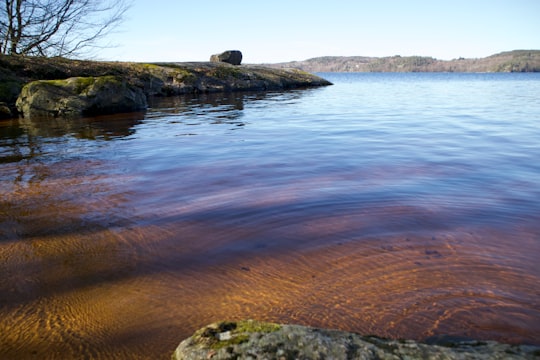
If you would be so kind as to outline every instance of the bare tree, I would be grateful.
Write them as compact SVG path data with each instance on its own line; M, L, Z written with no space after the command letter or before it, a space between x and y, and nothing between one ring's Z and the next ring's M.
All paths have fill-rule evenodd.
M118 25L129 7L129 0L0 0L0 54L17 54L43 56L77 56L98 45L98 40L100 40Z

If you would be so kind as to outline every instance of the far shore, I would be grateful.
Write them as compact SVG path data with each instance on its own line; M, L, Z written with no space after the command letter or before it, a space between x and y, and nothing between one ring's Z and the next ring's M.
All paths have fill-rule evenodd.
M459 58L451 60L439 60L432 57L420 56L402 56L376 57L354 56L347 57L343 56L331 56L319 57L301 61L295 61L266 65L278 68L296 68L310 72L478 72L482 73L491 72L540 72L540 50L515 50L497 54L483 58Z

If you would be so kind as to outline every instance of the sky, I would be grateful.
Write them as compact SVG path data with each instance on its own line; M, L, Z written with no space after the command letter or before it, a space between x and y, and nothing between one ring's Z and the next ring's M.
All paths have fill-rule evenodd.
M322 56L430 56L438 59L471 58L485 57L499 52L520 49L540 49L540 0L323 0L228 0L132 0L132 5L126 14L124 22L105 39L114 47L100 50L94 56L100 60L149 62L172 61L208 61L210 55L227 50L240 50L243 54L243 63L272 63L307 59Z

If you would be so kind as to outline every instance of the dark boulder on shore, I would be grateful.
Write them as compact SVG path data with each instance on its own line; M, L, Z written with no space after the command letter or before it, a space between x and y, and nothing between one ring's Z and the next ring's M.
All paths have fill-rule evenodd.
M172 356L172 360L189 360L210 359L215 360L246 359L329 359L338 360L361 359L367 360L384 359L533 359L538 359L540 355L540 347L521 345L511 345L490 341L460 341L452 342L446 341L439 344L426 344L408 340L392 340L340 331L314 328L295 325L284 325L248 320L235 322L222 322L209 325L199 330L191 337L181 342Z
M241 51L237 50L229 50L220 54L216 54L211 56L210 61L213 62L223 62L228 63L232 65L240 65L242 60L242 55Z

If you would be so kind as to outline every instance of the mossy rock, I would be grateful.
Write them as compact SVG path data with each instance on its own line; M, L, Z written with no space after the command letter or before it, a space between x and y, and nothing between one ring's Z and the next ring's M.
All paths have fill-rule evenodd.
M238 68L233 66L234 65L228 66L222 65L224 66L219 66L212 70L208 75L213 76L219 79L226 80L230 78L233 78L238 79L243 77L243 75L242 71Z
M141 89L131 85L116 76L103 76L101 77L75 77L62 80L41 80L32 82L24 86L16 103L18 111L26 117L43 116L47 117L93 115L144 110L147 106L146 98Z
M394 340L356 334L348 332L295 325L284 325L249 320L233 322L228 321L211 324L199 330L191 337L181 342L172 356L172 360L189 360L210 359L214 360L267 359L331 359L338 360L361 359L369 360L390 359L507 359L536 359L539 347L523 345L511 345L490 341L483 342L475 341L456 341L444 346L417 342L410 340Z
M255 333L260 334L273 332L278 330L282 327L277 324L256 321L254 320L248 320L244 321L234 322L226 321L212 324L196 332L193 337L193 342L200 345L209 347L216 350L232 345L244 343L248 341L251 335Z

